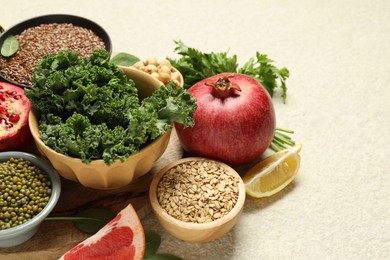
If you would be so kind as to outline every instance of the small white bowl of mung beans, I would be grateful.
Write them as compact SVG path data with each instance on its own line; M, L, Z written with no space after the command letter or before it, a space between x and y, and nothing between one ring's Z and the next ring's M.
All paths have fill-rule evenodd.
M50 213L54 208L58 201L61 190L61 184L59 175L50 164L44 159L29 153L14 151L8 152L0 152L0 247L9 247L16 246L25 242L31 238L38 230L42 222Z
M149 193L152 209L157 220L165 229L169 233L175 237L184 241L198 243L206 242L220 238L227 233L233 228L243 209L245 198L245 186L239 174L231 167L221 162L209 159L198 157L184 158L169 164L160 170L154 177L151 183Z

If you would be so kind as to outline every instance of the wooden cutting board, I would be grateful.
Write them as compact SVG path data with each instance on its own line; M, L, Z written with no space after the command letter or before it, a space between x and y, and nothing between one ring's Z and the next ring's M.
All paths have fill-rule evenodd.
M173 129L167 149L163 155L155 164L151 171L145 175L140 177L127 186L117 190L103 191L84 187L78 183L67 180L62 177L62 191L58 203L50 216L69 216L74 215L77 211L90 208L102 208L111 210L116 213L127 206L130 202L137 212L140 219L146 216L151 210L149 202L148 193L150 183L154 174L167 164L183 157L183 153L181 148L175 131ZM18 246L7 248L0 248L0 259L20 260L25 259L31 260L36 259L42 260L49 259L56 259L71 248L81 241L91 236L76 229L70 221L44 221L41 225L38 232L28 241Z

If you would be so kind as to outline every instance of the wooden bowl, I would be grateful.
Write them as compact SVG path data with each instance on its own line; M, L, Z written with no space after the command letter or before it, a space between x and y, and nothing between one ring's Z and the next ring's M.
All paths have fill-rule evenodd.
M184 85L184 79L182 75L179 70L175 69L177 68L172 67L172 71L173 71L179 74L179 87L183 87ZM127 67L133 70L136 70L142 73L142 74L151 75L148 73L138 69L133 66L129 66L131 67ZM158 80L161 84L165 84L162 82L156 78L154 79ZM124 67L122 66L117 66L122 68Z
M165 151L169 143L171 130L159 137L136 153L131 155L125 162L116 161L109 166L105 164L103 160L95 160L87 164L83 163L79 158L70 157L59 153L44 144L40 137L37 114L31 111L29 115L29 127L38 150L42 155L48 158L53 166L61 176L67 179L81 183L83 186L102 190L115 189L123 187L129 184L135 179L149 172L152 168L155 162ZM137 70L126 68L121 68L129 79L133 79L139 92L140 100L150 95L161 86L161 82L147 74L142 74Z
M172 235L179 239L189 242L201 243L210 241L221 237L231 230L242 212L245 200L245 187L241 178L237 172L229 166L221 162L198 157L187 158L181 159L166 166L155 175L152 181L149 192L150 199L153 212L160 224ZM168 211L161 206L158 197L158 186L164 175L168 173L172 169L179 165L191 163L192 162L196 163L199 162L216 163L222 167L225 171L225 174L232 176L237 183L238 195L236 202L230 211L224 216L206 223L201 223L184 221L172 216ZM176 174L174 179L181 178L181 174ZM200 186L206 185L202 183Z

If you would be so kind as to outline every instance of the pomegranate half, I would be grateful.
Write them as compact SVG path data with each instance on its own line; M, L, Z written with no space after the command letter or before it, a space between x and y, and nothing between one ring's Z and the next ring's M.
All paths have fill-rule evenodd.
M180 142L184 150L191 156L200 156L215 159L226 163L232 166L239 166L250 162L261 156L269 146L274 136L276 124L275 113L271 98L263 86L255 79L247 75L241 74L223 73L205 79L195 84L188 90L197 101L198 107L194 114L195 126L184 128L183 125L176 123L175 126Z
M18 150L26 148L32 144L32 136L28 124L28 117L31 106L29 99L25 95L23 89L15 85L3 82L0 82L0 151L11 150Z

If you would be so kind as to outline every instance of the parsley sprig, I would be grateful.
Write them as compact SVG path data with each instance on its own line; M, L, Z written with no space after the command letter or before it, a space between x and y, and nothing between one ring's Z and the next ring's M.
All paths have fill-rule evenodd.
M289 76L289 70L284 67L280 69L271 64L274 60L269 59L266 54L262 54L256 51L256 61L254 58L250 58L242 67L238 69L238 72L244 74L251 76L259 81L266 89L271 96L271 98L274 94L274 89L278 87L282 87L282 94L283 102L285 103L287 97L287 93L286 80Z
M283 102L286 102L287 94L286 80L289 76L289 70L284 67L279 69L272 64L273 60L269 59L266 54L261 54L260 52L256 52L256 59L252 57L241 67L239 67L236 54L229 56L227 52L214 52L206 53L187 46L180 40L177 41L175 41L176 46L174 50L180 55L179 59L167 58L175 68L179 70L184 76L184 88L188 88L200 80L225 72L242 73L253 77L261 83L272 97L274 96L274 89L278 87L282 88L282 94Z

